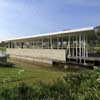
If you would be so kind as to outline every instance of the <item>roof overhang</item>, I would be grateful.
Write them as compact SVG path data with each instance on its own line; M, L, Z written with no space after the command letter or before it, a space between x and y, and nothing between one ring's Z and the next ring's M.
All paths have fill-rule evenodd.
M33 39L34 38L35 39L35 38L39 38L39 37L48 37L49 36L63 35L63 34L77 34L77 33L80 34L80 33L91 32L93 31L95 33L95 32L98 29L98 27L86 27L86 28L80 28L80 29L72 29L73 30L59 31L59 32L51 32L51 33L45 33L45 34L37 34L37 35L25 36L26 37L12 38L12 39L7 39L7 40L4 40L4 42L9 42L9 41L18 41L19 40ZM100 27L99 28L100 28Z

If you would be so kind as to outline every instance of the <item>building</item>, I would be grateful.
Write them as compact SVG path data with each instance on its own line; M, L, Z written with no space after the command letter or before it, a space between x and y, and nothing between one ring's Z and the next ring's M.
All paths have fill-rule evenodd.
M91 63L95 65L99 65L100 59L99 53L95 49L99 47L98 39L99 41L100 33L100 27L87 27L85 28L75 29L62 31L58 32L43 34L30 36L17 38L13 39L5 40L4 42L6 43L7 49L7 53L9 53L11 57L13 57L21 59L29 60L37 62L47 63L51 64L56 61L59 62L74 62L80 64L80 63L86 65L87 63Z

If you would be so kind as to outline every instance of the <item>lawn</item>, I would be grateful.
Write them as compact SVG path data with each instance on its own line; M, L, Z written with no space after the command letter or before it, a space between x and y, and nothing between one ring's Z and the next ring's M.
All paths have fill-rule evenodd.
M61 71L57 70L53 70L52 67L50 70L50 68L34 67L30 67L26 66L28 67L18 64L17 63L16 67L13 68L0 66L0 86L4 85L8 85L13 86L13 85L21 82L25 82L29 84L31 84L41 81L48 83L53 82L53 80L58 80L56 79L61 78L63 77L65 73Z
M45 66L45 67L41 65L41 66L33 64L34 63L25 62L14 59L13 59L9 61L15 64L15 67L6 67L0 66L0 86L9 86L9 87L20 83L23 82L30 84L31 84L42 81L42 82L47 83L51 83L51 84L55 81L59 79L62 79L65 75L66 73L65 72L51 66L47 67L49 66ZM67 73L70 73L68 70ZM80 73L80 70L79 71Z
M90 70L82 68L78 68L77 71L70 68L67 71L66 69L66 73L63 71L56 69L55 68L51 66L51 67L38 66L34 64L30 63L26 63L21 61L16 61L18 62L13 62L17 65L14 67L6 67L0 66L0 100L100 100L100 68L98 68L94 70ZM63 77L63 81L62 79ZM74 67L75 69L75 66ZM61 80L58 80L59 79ZM43 82L40 82L41 81ZM37 84L38 83L40 84ZM48 84L49 83L51 84Z

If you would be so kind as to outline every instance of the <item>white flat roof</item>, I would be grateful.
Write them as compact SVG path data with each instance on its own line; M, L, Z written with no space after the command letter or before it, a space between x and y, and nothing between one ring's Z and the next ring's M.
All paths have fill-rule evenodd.
M85 27L87 28L74 29L62 31L57 32L53 32L42 34L40 34L28 36L21 37L8 39L4 40L5 41L17 40L26 39L34 38L38 37L49 36L57 35L66 33L67 34L72 33L76 32L74 33L79 32L90 31L94 30L94 27Z

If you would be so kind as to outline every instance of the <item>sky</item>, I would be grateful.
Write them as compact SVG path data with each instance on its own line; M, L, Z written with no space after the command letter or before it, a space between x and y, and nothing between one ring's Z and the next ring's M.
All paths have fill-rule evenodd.
M40 34L50 32L63 31L61 30L69 29L85 27L92 26L96 26L100 25L100 0L0 0L0 41L6 39L12 38L15 37L28 36L36 34Z

